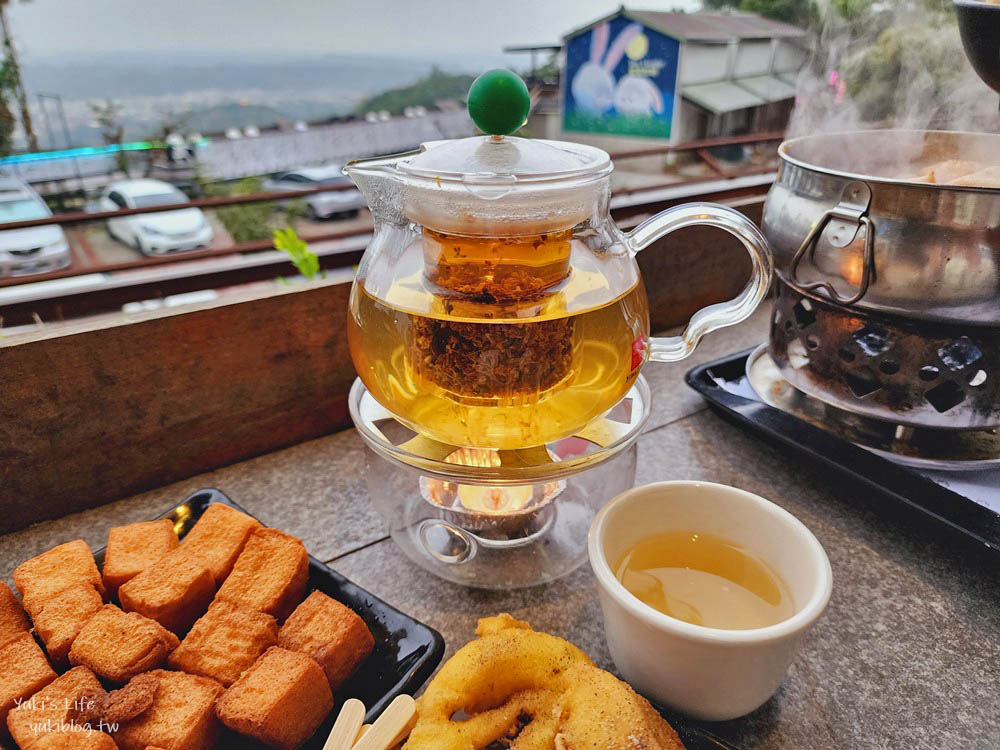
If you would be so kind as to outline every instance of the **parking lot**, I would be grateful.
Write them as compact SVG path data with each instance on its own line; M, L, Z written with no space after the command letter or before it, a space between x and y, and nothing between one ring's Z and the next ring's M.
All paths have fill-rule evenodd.
M142 261L145 257L135 248L127 245L109 234L104 222L98 221L85 225L65 228L73 257L72 270L83 273L109 265L131 264ZM362 211L358 216L347 219L329 220L311 220L305 217L295 219L293 225L299 235L306 239L335 233L355 231L362 232L371 227L371 217L367 211ZM214 237L210 250L221 250L234 245L234 241L215 211L206 210L205 215L214 232ZM285 215L281 212L276 212L274 227L285 226ZM171 256L179 261L188 256L197 257L198 253L179 252Z
M134 262L145 257L136 249L125 244L109 234L105 222L95 222L90 224L68 229L67 234L74 253L74 267L78 261L82 267ZM206 218L213 229L214 237L211 248L220 249L232 245L233 241L225 227L214 212L205 212ZM185 253L176 253L179 257Z

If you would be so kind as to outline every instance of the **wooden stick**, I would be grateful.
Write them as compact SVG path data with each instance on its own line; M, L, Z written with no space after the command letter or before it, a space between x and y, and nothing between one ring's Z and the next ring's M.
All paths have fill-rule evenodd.
M416 707L414 699L407 695L401 695L392 701L382 714L354 747L354 750L388 750L393 747L409 732L416 718Z
M352 698L345 701L322 750L350 750L353 746L359 730L364 721L366 710L364 705L360 700Z
M371 728L372 724L363 724L359 730L354 742L355 746L361 739Z

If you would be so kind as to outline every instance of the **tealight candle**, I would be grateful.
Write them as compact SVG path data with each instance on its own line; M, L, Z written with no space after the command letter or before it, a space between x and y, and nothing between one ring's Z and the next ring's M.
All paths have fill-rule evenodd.
M528 505L532 501L534 494L534 487L527 485L504 487L493 487L459 484L458 489L458 499L465 508L472 511L490 513L502 513L516 511Z

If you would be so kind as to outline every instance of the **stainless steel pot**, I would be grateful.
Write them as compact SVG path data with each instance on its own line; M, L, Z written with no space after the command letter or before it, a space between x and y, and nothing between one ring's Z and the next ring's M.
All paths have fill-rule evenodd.
M949 159L976 161L985 166L1000 165L1000 135L892 130L813 136L788 141L779 148L781 166L764 208L763 229L773 249L778 280L769 351L786 379L803 392L846 410L902 425L951 429L992 429L1000 426L1000 189L920 183L915 178L931 165Z
M793 289L864 309L936 321L1000 325L1000 189L918 183L912 179L932 164L949 159L975 160L985 166L1000 165L1000 135L935 131L884 130L803 137L785 142L780 148L781 167L764 209L763 230L772 246L778 275Z

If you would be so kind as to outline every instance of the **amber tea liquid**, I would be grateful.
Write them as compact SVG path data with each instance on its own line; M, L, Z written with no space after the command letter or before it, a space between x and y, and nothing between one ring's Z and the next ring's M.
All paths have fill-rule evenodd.
M576 254L568 234L494 240L448 237L424 230L424 239L408 248L395 260L393 280L383 284L378 295L370 293L369 283L379 272L358 281L352 295L348 334L352 357L363 381L376 400L415 429L447 444L512 450L541 444L572 434L615 404L632 385L646 356L648 321L645 293L637 277L626 289L616 290L583 248Z
M762 561L738 546L718 536L688 531L658 533L642 540L627 552L617 567L616 576L629 592L648 605L672 617L697 625L714 628L739 630L765 627L786 620L794 614L794 604L786 583Z

